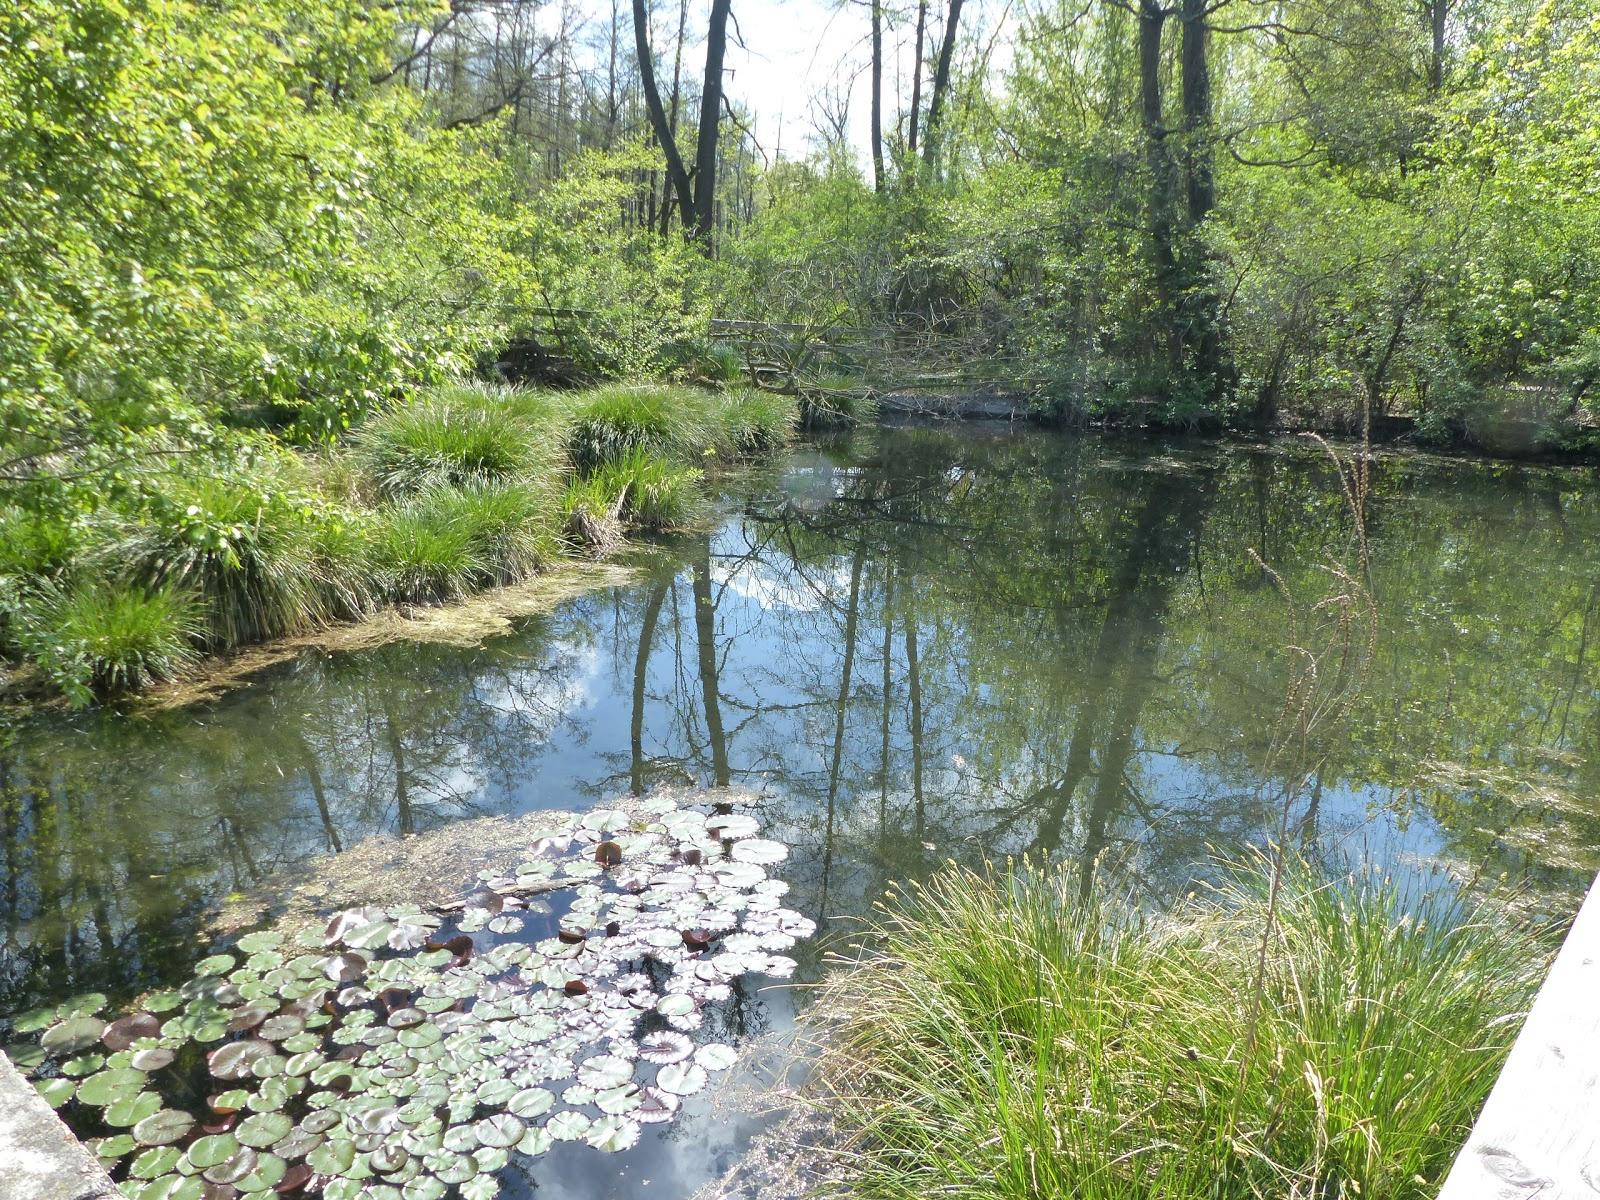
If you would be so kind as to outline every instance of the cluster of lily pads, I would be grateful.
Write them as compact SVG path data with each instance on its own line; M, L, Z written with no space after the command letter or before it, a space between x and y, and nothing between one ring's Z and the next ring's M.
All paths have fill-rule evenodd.
M229 951L206 958L182 989L146 997L140 1011L107 1021L104 995L85 996L17 1018L13 1030L42 1036L6 1050L107 1166L129 1200L198 1200L321 1195L330 1200L490 1200L511 1154L538 1155L563 1140L617 1152L636 1144L644 1124L672 1121L683 1101L736 1060L731 1046L695 1040L708 1006L731 998L733 982L748 974L787 978L797 964L783 953L814 931L814 923L780 903L789 886L766 871L788 855L784 844L757 837L757 821L744 813L695 811L665 796L580 816L554 813L515 872L488 878L464 903L428 913L415 906L368 907L337 913L325 927L248 932ZM558 892L571 901L557 917L539 896Z

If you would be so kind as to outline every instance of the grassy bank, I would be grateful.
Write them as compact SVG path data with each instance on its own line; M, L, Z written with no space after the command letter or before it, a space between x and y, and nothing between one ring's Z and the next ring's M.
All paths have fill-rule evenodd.
M1040 1198L1433 1197L1491 1086L1548 962L1539 940L1504 913L1471 909L1442 896L1415 898L1365 871L1331 880L1301 868L1284 886L1261 975L1267 889L1262 873L1246 868L1227 886L1156 920L1115 895L1081 895L1076 871L1025 864L1011 873L982 875L952 868L908 895L891 897L866 963L833 976L819 1005L830 1032L821 1075L843 1127L856 1135L850 1172L861 1197Z
M307 455L264 436L238 435L164 459L154 472L114 476L94 506L0 508L0 649L12 669L33 670L77 702L136 690L179 675L203 655L368 615L387 604L439 602L528 577L556 560L605 554L631 530L662 532L688 526L704 511L706 472L771 451L789 438L797 418L791 401L768 395L664 385L606 387L579 393L533 392L451 383L375 415L336 448Z

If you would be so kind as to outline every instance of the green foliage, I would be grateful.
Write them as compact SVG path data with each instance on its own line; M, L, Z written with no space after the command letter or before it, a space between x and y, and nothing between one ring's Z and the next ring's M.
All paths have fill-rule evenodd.
M552 422L527 395L480 385L453 384L431 389L414 401L396 406L372 418L361 429L358 441L368 470L384 496L404 496L438 485L460 488L477 483L511 482L531 479L550 469L551 454L547 429Z
M665 532L690 526L704 511L698 486L703 476L701 469L679 466L645 446L637 446L620 456L607 461L589 476L588 482L595 490L591 497L608 497L612 507L620 506L620 512L627 524L652 533ZM581 493L576 499L584 500L592 498Z
M567 447L572 464L581 473L589 473L642 449L664 456L693 459L714 448L717 434L710 394L684 385L605 386L580 397L571 407Z
M76 582L44 585L21 610L16 640L73 703L82 703L95 695L105 696L133 692L175 677L198 659L194 645L203 627L195 596L175 584L154 588L88 578Z
M1161 918L1080 880L1075 868L1025 863L1003 874L975 874L952 866L909 896L892 896L872 958L828 984L821 1005L834 1039L823 1060L824 1078L857 1145L855 1191L864 1196L1256 1197L1294 1195L1433 1196L1486 1096L1541 978L1546 954L1521 926L1491 904L1477 910L1447 895L1414 896L1365 869L1332 879L1307 866L1293 867L1274 906L1266 863L1233 868L1222 888ZM1270 921L1265 978L1256 973L1262 937Z

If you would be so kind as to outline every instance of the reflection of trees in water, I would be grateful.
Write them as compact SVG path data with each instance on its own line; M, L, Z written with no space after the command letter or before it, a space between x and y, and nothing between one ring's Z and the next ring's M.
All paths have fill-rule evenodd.
M1263 828L1255 778L1284 689L1282 602L1247 551L1255 547L1305 595L1343 536L1343 503L1316 455L1211 449L1185 456L1122 455L1096 439L904 431L883 433L858 464L808 452L789 477L714 535L680 544L642 585L576 603L481 651L411 646L295 663L262 686L200 710L135 721L107 717L36 723L0 742L4 995L133 985L187 954L194 913L205 898L382 830L418 830L503 807L524 790L554 738L588 756L579 788L597 797L692 780L758 789L767 826L796 848L784 870L800 906L819 916L863 913L889 880L922 874L944 858L1031 852L1116 861L1157 898L1180 891L1212 848L1236 848ZM1568 478L1398 459L1380 465L1370 516L1383 637L1366 704L1302 802L1302 837L1325 846L1361 828L1353 788L1404 799L1438 820L1450 854L1550 883L1565 880L1548 845L1594 846L1600 822L1573 797L1600 794L1600 589L1594 564L1600 523ZM615 710L616 744L583 745L592 726L573 715L596 664ZM1428 759L1494 768L1489 783L1417 784ZM1550 785L1522 797L1504 777Z
M485 792L506 795L530 772L566 712L582 655L573 643L554 643L533 663L485 656L478 670L462 672L459 651L403 645L330 660L309 655L262 686L209 707L140 720L84 719L84 729L44 726L0 741L0 792L5 812L0 903L6 942L0 957L0 1011L11 1011L29 996L92 988L117 992L157 981L168 966L192 955L194 917L206 899L250 887L277 870L380 832L417 831L482 811Z

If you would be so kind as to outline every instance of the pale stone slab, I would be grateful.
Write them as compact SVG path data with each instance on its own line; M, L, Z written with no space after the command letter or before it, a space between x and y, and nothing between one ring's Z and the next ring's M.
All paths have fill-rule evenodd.
M18 1072L5 1055L0 1052L0 1200L100 1200L121 1196L114 1184L84 1146L63 1125L52 1108Z

